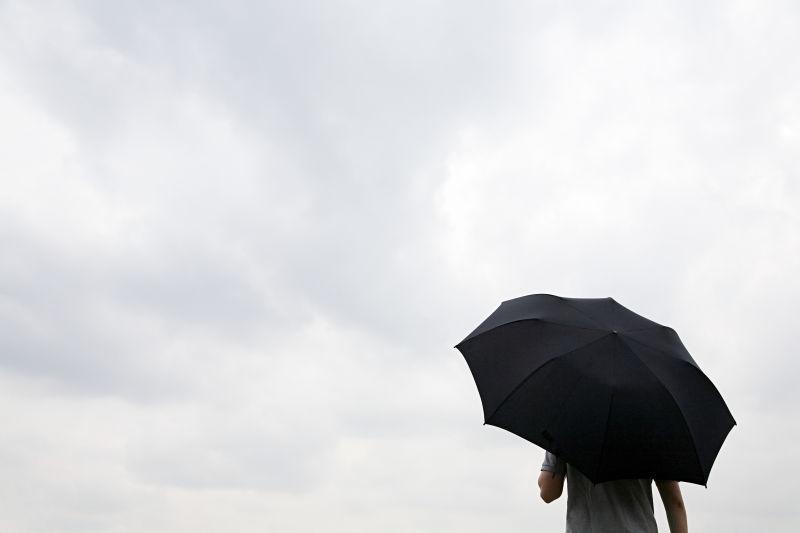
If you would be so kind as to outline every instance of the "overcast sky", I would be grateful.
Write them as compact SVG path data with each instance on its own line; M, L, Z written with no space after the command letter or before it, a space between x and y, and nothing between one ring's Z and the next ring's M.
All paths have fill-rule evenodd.
M633 310L676 329L694 358L719 388L738 423L721 449L706 488L683 484L690 525L694 531L798 531L796 440L800 437L800 401L797 396L797 303L800 296L800 9L796 2L529 2L413 1L42 2L0 0L0 480L0 530L7 532L289 533L308 532L461 533L563 531L566 498L545 506L535 486L543 450L511 434L485 425L473 378L455 346L504 300L538 291L574 297L612 297Z

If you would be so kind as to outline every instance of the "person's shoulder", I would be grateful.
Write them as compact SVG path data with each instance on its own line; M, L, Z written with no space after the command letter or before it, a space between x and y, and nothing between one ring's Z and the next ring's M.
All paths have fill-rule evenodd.
M541 468L542 471L546 471L555 473L561 475L566 475L566 468L567 464L556 455L549 451L545 451L545 456Z

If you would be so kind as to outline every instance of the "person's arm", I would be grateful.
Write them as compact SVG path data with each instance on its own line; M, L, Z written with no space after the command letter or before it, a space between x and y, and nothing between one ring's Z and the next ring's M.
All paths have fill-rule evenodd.
M545 457L538 480L538 485L540 489L540 496L545 503L549 503L560 497L563 491L563 487L566 473L566 464L550 452L546 452Z
M542 470L540 473L538 480L538 485L540 489L540 496L545 503L550 503L560 497L563 491L563 487L565 478L563 474Z
M671 533L688 533L688 525L686 511L678 481L656 480L656 484L663 502L668 522Z

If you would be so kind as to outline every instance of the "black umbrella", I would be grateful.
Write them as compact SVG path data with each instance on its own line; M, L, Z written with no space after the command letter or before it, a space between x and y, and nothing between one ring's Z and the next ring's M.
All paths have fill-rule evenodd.
M735 422L719 392L694 361L674 330L642 317L609 298L567 298L546 294L534 294L505 301L455 348L463 354L475 380L484 410L484 423L503 428L538 445L570 463L595 483L617 479L644 478L677 480L705 485L715 458Z

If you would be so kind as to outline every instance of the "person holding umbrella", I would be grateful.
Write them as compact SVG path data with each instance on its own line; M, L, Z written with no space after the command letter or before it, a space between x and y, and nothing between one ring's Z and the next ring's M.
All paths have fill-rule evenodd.
M656 533L657 529L654 513L651 479L616 480L595 485L579 471L547 451L538 481L541 498L548 504L561 496L566 478L568 492L566 533L590 532L597 533L609 532ZM678 481L655 480L664 506L671 533L688 533L688 522L680 487Z
M652 480L656 480L672 533L685 533L689 527L678 481L706 485L716 456L735 421L717 389L699 367L674 330L635 313L611 298L570 298L547 294L533 294L507 300L455 347L463 354L475 381L483 408L484 422L511 432L547 450L539 481L542 498L549 503L560 496L567 482L567 532L618 533L657 532L653 509Z

